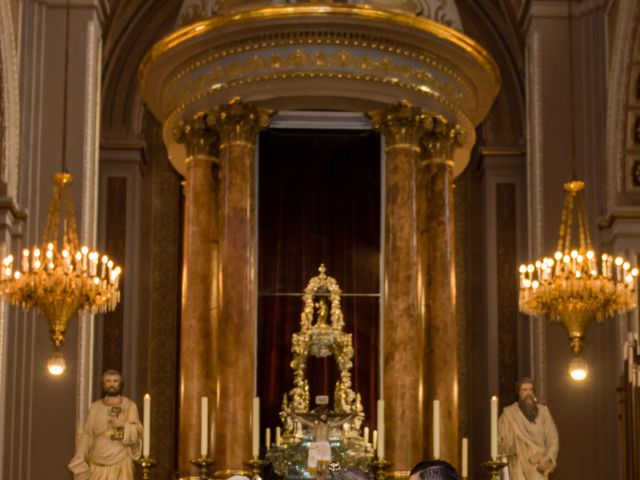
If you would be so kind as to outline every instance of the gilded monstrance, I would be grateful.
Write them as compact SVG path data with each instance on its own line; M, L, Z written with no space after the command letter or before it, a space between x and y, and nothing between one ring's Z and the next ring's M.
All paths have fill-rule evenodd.
M335 279L326 275L325 265L320 265L318 276L312 278L304 291L303 299L304 307L300 319L300 330L292 335L292 364L294 387L284 395L281 410L279 415L282 423L282 435L280 441L268 451L267 458L273 462L276 472L287 478L312 478L313 472L308 469L309 447L321 439L317 438L322 425L326 430L326 439L331 447L331 460L347 467L356 467L367 472L373 455L372 445L365 440L362 427L365 417L360 394L352 389L351 369L354 353L351 334L344 331L345 324L341 306L341 291ZM308 382L305 372L309 356L316 357L334 356L338 372L338 379L334 387L333 404L330 408L320 398L316 407L312 409Z

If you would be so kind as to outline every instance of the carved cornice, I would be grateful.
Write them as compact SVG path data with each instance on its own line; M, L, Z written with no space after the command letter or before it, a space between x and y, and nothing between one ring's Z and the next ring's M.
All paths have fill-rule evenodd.
M220 137L220 148L222 149L234 144L241 144L254 147L257 135L262 130L269 126L270 117L273 115L274 111L270 109L260 108L251 103L245 103L236 97L228 102L228 104L218 106L207 112L207 120L212 127L218 130Z
M443 160L452 166L453 150L463 145L466 139L466 132L458 125L450 123L445 117L435 115L430 117L426 131L421 141L425 163L432 163L439 160Z
M173 131L173 137L176 142L184 145L186 149L188 158L197 155L203 155L211 157L217 157L217 152L219 145L220 135L215 125L217 122L215 115L211 116L207 113L203 112L199 112L189 119L181 121L177 124Z
M433 116L422 109L414 106L406 100L402 101L385 109L374 111L368 114L372 121L372 128L384 135L387 149L398 148L405 148L419 153L421 138L431 129L433 129Z

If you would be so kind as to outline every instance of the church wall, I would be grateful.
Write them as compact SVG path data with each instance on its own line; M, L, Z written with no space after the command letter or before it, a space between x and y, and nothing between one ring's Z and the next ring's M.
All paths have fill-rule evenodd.
M73 454L77 419L85 415L90 395L86 364L90 363L91 325L88 317L73 320L67 334L63 350L67 363L67 375L55 380L46 373L46 360L52 350L46 322L32 313L26 314L11 308L8 320L6 407L5 416L8 420L3 433L5 443L3 473L6 478L64 478L68 475L66 464ZM52 189L52 174L59 170L62 127L62 116L65 15L60 3L22 2L20 49L21 67L20 76L22 129L18 202L30 212L21 239L12 244L14 255L22 245L30 247L39 241ZM83 2L82 9L72 2L70 40L68 147L68 166L75 179L72 189L81 241L93 243L95 232L95 198L97 107L97 69L99 65L100 13L98 5Z
M500 64L504 89L488 121L478 131L483 148L456 184L457 227L458 316L467 333L458 340L469 347L468 357L461 360L460 388L469 398L461 400L461 432L472 437L472 465L488 458L488 399L491 393L506 391L509 380L500 378L498 322L506 318L498 298L504 293L494 261L500 245L496 238L496 220L504 213L510 225L515 215L518 261L533 258L554 248L562 201L562 182L569 176L568 55L565 2L531 2L524 40L502 23L502 38L491 37L486 26L490 16L477 11L472 0L459 0L466 31L488 47ZM134 44L142 54L166 26L173 6L167 7L145 28L121 17L111 24L114 34L139 29L144 39L109 38L108 71L129 73L105 85L103 138L120 153L103 155L102 187L108 177L126 179L128 212L138 209L127 222L126 261L134 264L125 269L126 286L122 336L122 364L129 381L127 391L139 404L143 393L151 390L154 400L152 427L158 478L169 478L175 449L176 339L178 326L180 254L180 180L167 161L156 124L145 123L134 83L137 64L124 62ZM592 367L590 380L582 385L570 384L565 371L570 359L566 336L561 327L517 316L517 350L509 347L519 375L535 375L540 398L549 405L560 429L560 457L556 479L620 478L616 388L621 366L621 343L625 326L617 320L589 330L586 357ZM96 394L97 380L91 381L93 393L82 384L103 365L78 364L78 322L71 323L64 349L68 368L65 377L54 381L43 371L50 348L45 320L11 310L6 325L6 350L3 479L68 478L66 463L73 453L77 415ZM62 15L49 4L23 1L21 75L23 127L19 201L30 213L21 244L30 245L39 239L51 189L50 176L57 168L61 121L62 49ZM605 215L612 188L602 180L611 172L604 160L605 70L617 52L603 40L604 2L588 1L579 10L580 19L576 21L575 106L579 170L587 179L588 211L594 242L620 250L637 251L637 228L619 223L597 235L595 217ZM83 92L86 30L72 32L73 92ZM70 104L73 138L83 138L82 122L86 105L78 93ZM91 207L82 196L80 174L74 189L76 206L88 225L93 225ZM108 189L101 188L102 223L98 230L102 243L106 239ZM508 213L499 192L505 189L523 205ZM83 167L83 142L72 142L73 167ZM73 11L73 23L80 26L94 17L95 10ZM103 337L97 330L95 358L101 358ZM617 1L615 7L621 16L630 2ZM523 122L525 89L528 127ZM526 140L527 162L524 166L522 142ZM622 203L637 203L634 197L624 197ZM140 16L133 2L125 6ZM517 52L520 40L527 56ZM123 150L128 157L121 163Z
M107 22L104 42L103 99L101 138L101 185L114 181L126 187L126 201L122 206L127 216L124 247L126 252L125 281L120 349L113 352L112 357L120 362L128 384L126 392L140 407L144 393L150 393L152 400L151 430L152 434L151 456L158 462L153 472L159 478L171 478L175 467L178 350L182 232L181 178L170 164L161 137L161 126L144 108L137 89L137 69L142 57L156 41L172 30L179 7L179 2L165 2L126 1L118 3ZM109 227L111 222L122 222L116 210L110 215L105 205L109 202L107 189L102 189L100 242L106 242L112 233ZM96 375L105 367L103 349L109 338L103 326L96 334Z
M529 199L531 248L530 259L555 249L563 195L562 183L571 177L571 107L573 107L577 150L576 159L577 175L586 181L586 209L592 237L596 248L604 246L595 229L596 217L605 211L604 113L605 109L605 75L604 2L582 2L574 11L573 33L574 83L569 85L570 42L568 37L567 4L558 3L554 5L533 2L527 20L527 58L529 117ZM613 318L604 326L592 326L587 334L586 357L591 369L590 377L581 385L571 381L567 374L570 355L566 334L561 326L540 323L534 329L535 348L534 361L540 396L550 407L560 432L560 454L555 479L620 477L616 385L621 366L616 360L619 320ZM574 102L572 106L570 88L574 89Z

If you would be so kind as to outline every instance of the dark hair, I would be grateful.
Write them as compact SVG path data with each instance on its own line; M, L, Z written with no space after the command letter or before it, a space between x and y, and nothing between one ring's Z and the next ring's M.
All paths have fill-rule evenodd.
M521 386L524 385L529 384L533 386L534 392L535 394L535 385L534 380L528 377L522 377L516 384L516 394L517 398L519 398Z
M418 473L421 480L459 480L459 475L456 469L452 465L445 461L441 460L429 460L427 461L421 461L411 469L410 476Z

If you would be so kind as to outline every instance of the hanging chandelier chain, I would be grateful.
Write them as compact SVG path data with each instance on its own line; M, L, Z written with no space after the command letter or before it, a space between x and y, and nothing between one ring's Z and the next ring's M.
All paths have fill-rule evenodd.
M65 39L64 62L63 102L62 140L61 159L61 172L68 172L66 159L67 141L67 128L68 106L68 80L70 40L70 0L67 0L66 4L65 23Z
M577 179L576 156L575 123L575 105L574 82L574 66L573 62L574 58L573 21L573 0L569 0L567 20L568 21L569 51L569 91L570 125L570 144L571 151L570 155L571 169L571 177L573 180Z

